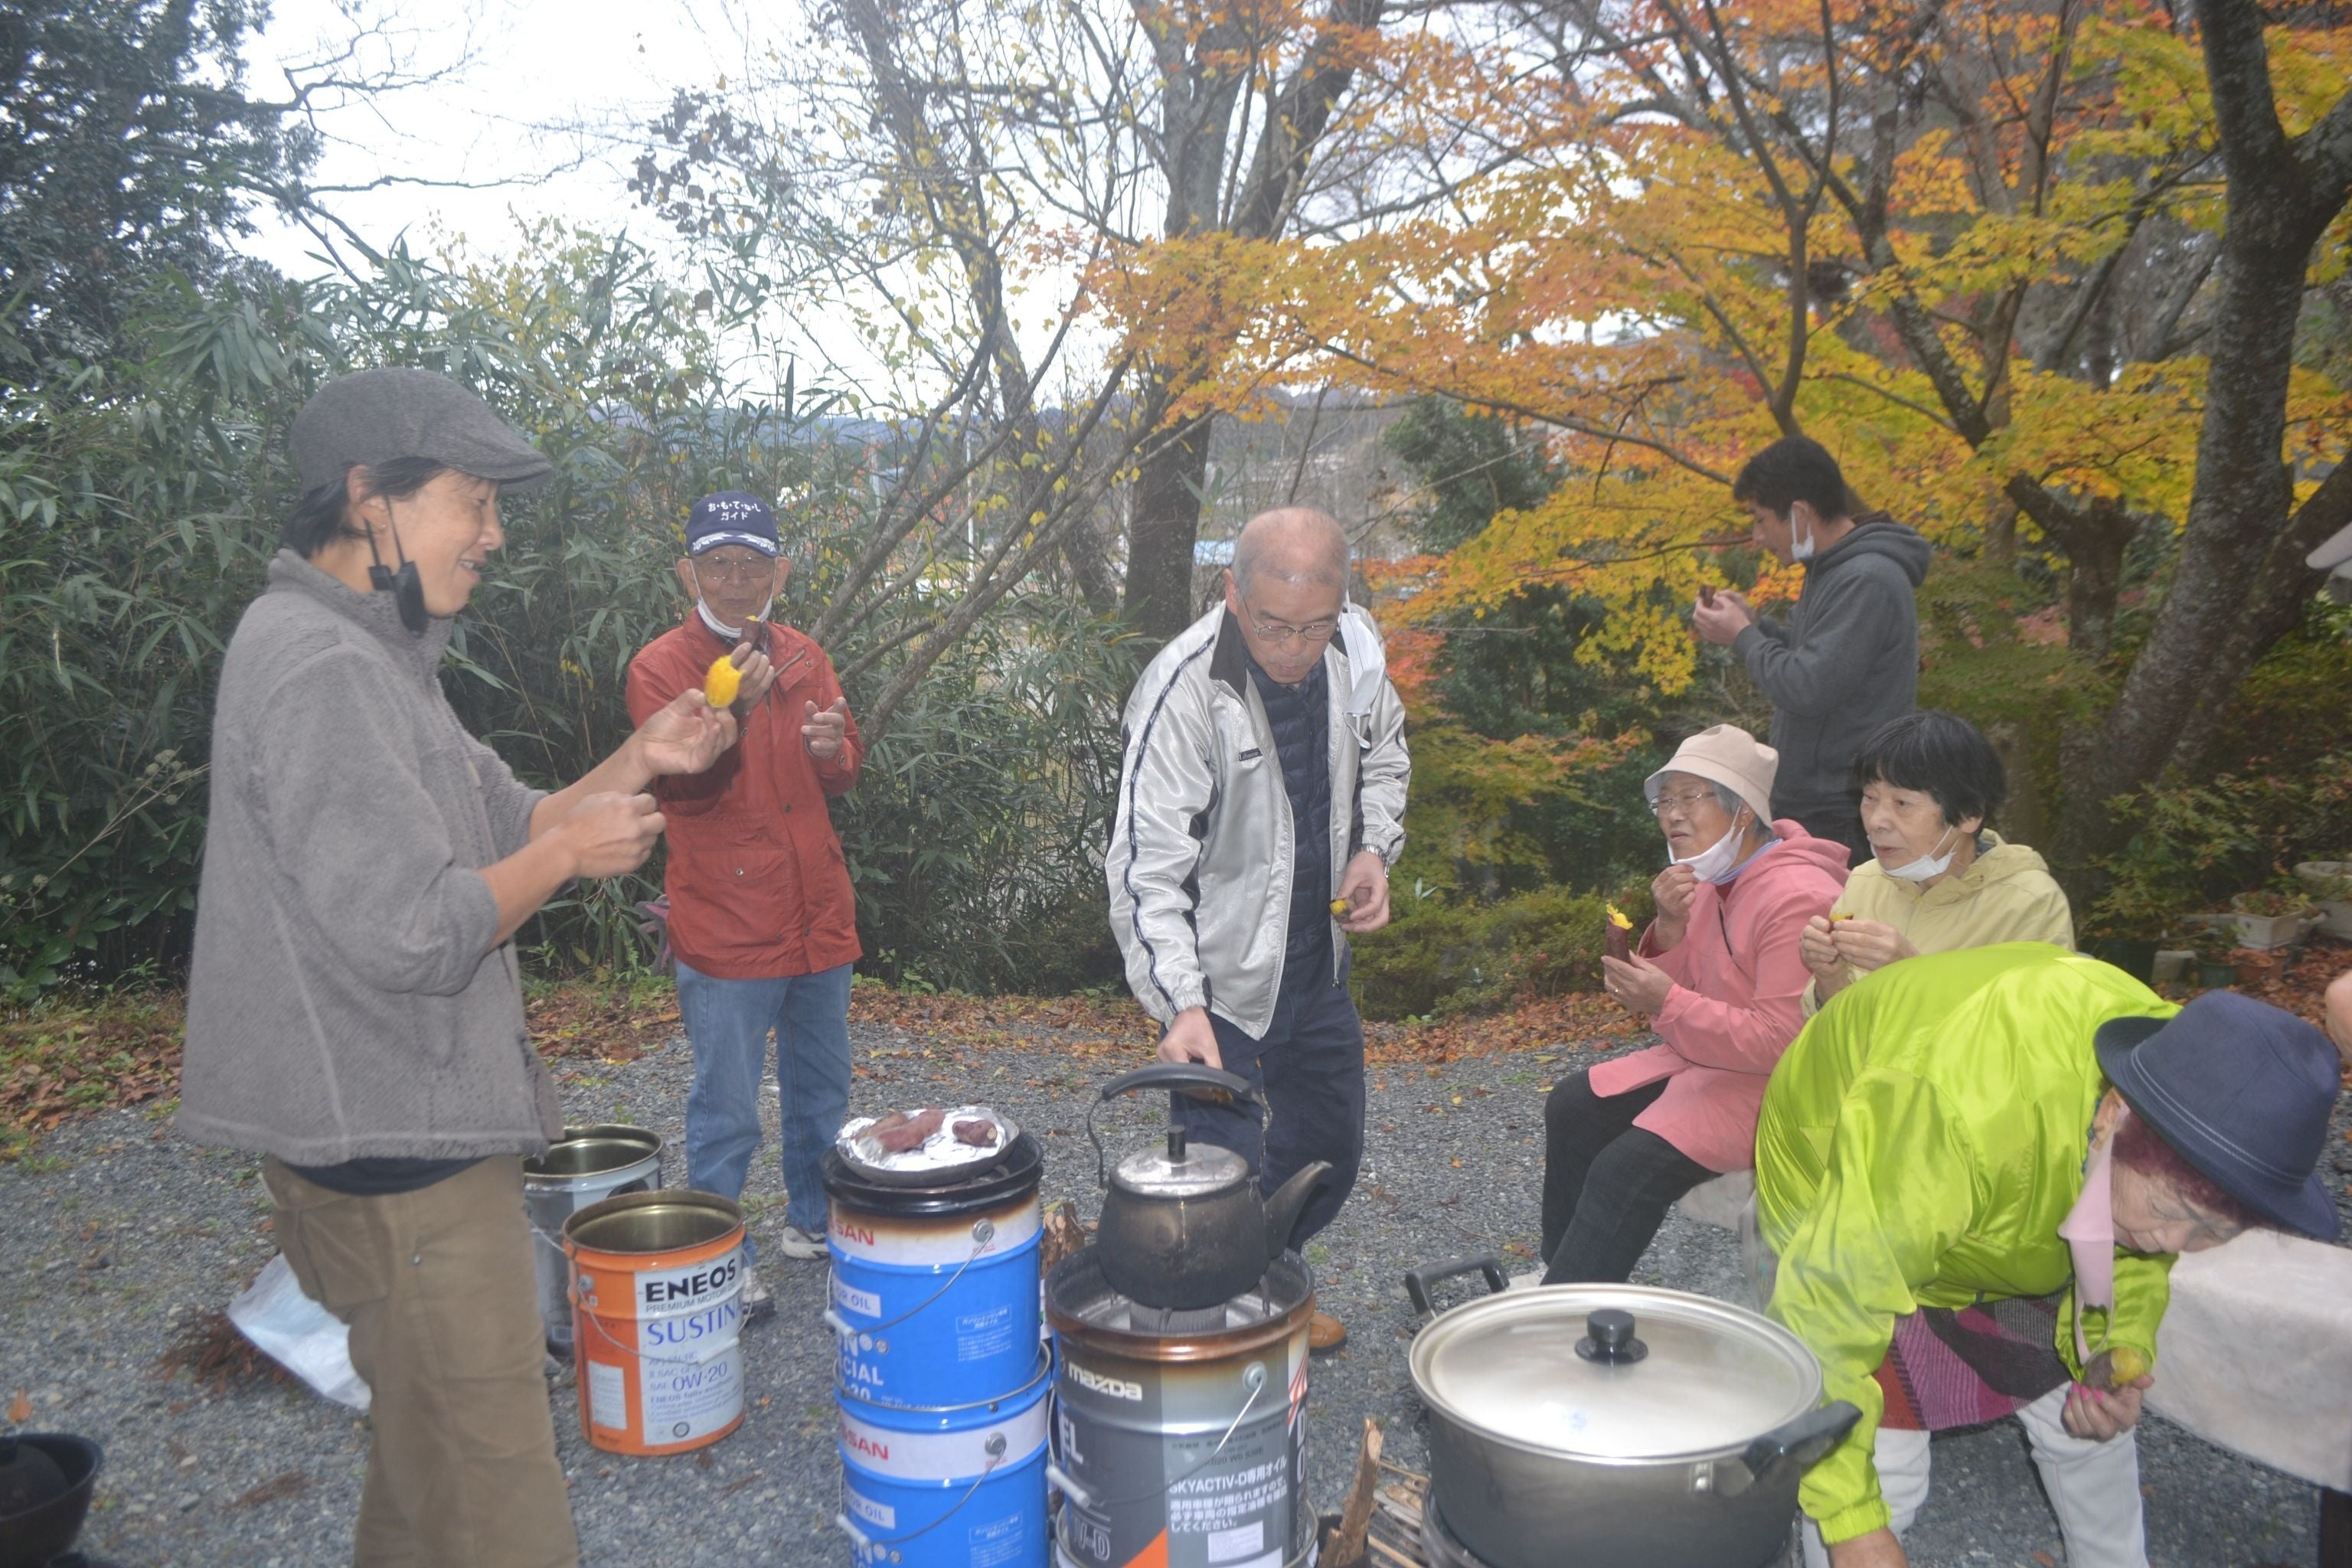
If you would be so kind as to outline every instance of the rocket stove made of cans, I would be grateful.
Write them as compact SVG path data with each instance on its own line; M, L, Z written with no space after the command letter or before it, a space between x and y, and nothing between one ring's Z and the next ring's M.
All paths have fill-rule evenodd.
M1178 1310L1146 1307L1112 1289L1103 1276L1098 1247L1089 1247L1058 1265L1046 1282L1046 1308L1056 1345L1052 1478L1064 1495L1055 1532L1056 1568L1297 1568L1307 1561L1318 1522L1305 1486L1309 1322L1315 1300L1308 1268L1294 1253L1274 1261L1256 1287L1212 1308Z
M1094 1112L1112 1100L1142 1090L1216 1097L1255 1110L1259 1101L1246 1079L1194 1063L1137 1068L1105 1084L1087 1118L1105 1194L1095 1242L1056 1266L1045 1285L1045 1310L1057 1348L1051 1478L1064 1496L1055 1531L1056 1568L1300 1568L1311 1555L1318 1521L1305 1490L1311 1274L1289 1244L1299 1214L1328 1167L1311 1163L1264 1198L1245 1160L1228 1148L1191 1142L1173 1113L1163 1142L1128 1152L1112 1167L1104 1155Z
M829 1203L830 1303L824 1318L838 1338L836 1401L843 1480L838 1526L849 1536L856 1568L1032 1568L1047 1561L1047 1370L1040 1324L1041 1153L1034 1139L1020 1133L1001 1153L924 1185L883 1180L830 1151L823 1166Z

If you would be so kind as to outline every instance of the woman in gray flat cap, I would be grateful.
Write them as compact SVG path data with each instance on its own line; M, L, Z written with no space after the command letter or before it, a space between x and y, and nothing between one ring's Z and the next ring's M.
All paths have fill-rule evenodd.
M557 1100L525 1029L512 934L567 880L622 874L641 865L664 825L646 787L655 776L703 771L735 740L734 721L691 691L659 710L591 773L553 795L527 787L456 719L437 678L451 627L501 543L499 492L544 479L551 466L461 384L425 371L382 368L328 383L293 422L290 443L303 489L262 594L245 613L224 658L213 733L209 823L190 982L179 1127L194 1141L261 1153L278 1240L304 1290L350 1326L352 1364L372 1387L373 1439L355 1532L357 1564L556 1568L579 1559L547 1396L520 1161L561 1134Z

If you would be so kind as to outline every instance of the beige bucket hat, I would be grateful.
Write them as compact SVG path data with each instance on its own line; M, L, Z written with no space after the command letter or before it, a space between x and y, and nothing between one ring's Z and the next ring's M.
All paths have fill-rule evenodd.
M1759 824L1769 826L1772 819L1770 801L1780 754L1739 726L1722 724L1707 728L1683 742L1665 766L1647 777L1644 784L1645 797L1654 803L1666 773L1682 773L1727 786L1752 809Z

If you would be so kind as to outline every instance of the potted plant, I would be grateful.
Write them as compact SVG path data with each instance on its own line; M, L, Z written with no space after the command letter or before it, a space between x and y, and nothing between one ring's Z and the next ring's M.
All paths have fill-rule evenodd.
M2225 988L2236 984L2240 977L2233 936L2228 925L2214 925L2198 933L2194 946L2198 956L2197 977L2199 985L2205 989Z
M2174 931L2160 942L2154 955L2149 982L2159 992L2187 984L2194 978L2198 959L2192 939Z
M2240 945L2258 952L2288 946L2303 939L2307 921L2318 912L2300 891L2261 889L2236 895L2230 902Z
M2294 867L2294 875L2304 892L2314 900L2322 915L2320 928L2335 937L2352 940L2352 858L2305 861Z
M2184 903L2179 890L2156 879L2126 873L2115 876L2102 897L2093 905L2081 939L2082 951L2128 973L2145 983L2154 983L2156 957L2163 943L2158 939L2174 924Z

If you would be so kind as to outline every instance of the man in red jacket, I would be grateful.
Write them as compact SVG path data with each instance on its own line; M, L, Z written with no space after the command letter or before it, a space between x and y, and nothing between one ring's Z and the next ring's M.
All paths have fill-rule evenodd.
M688 1185L737 1199L762 1140L757 1097L772 1031L782 1110L782 1169L789 1197L779 1247L790 1258L824 1258L826 1212L819 1163L845 1116L852 1067L846 1021L852 964L859 956L852 889L826 802L854 787L862 757L862 742L827 655L805 634L766 619L789 574L769 506L740 491L701 498L691 509L678 578L693 603L682 624L644 647L630 664L626 700L637 722L685 690L702 686L712 662L728 657L741 675L733 707L742 739L709 771L656 792L669 829L666 887L681 1013L696 1059L687 1120ZM773 1311L768 1291L748 1268L742 1300L747 1320Z

